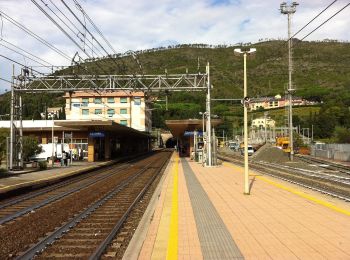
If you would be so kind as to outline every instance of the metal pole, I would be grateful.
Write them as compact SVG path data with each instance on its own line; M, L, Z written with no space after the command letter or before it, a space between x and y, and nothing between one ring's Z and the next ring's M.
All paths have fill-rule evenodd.
M267 142L267 123L266 118L267 114L268 113L264 112L264 131L265 141L265 145Z
M208 91L207 96L207 128L208 146L208 161L207 166L212 166L212 145L211 126L211 112L210 97L211 99L210 90L211 86L210 83L210 72L209 61L207 64L207 73L208 77L207 82Z
M248 161L248 125L247 106L248 105L244 104L244 194L248 195L250 194L249 187L249 179L248 166L249 168ZM246 64L246 60L247 54L245 51L243 55L244 59L244 97L247 97L247 79Z
M51 114L52 118L52 159L51 157L52 161L52 169L54 166L54 146L55 148L54 141L54 116L55 115Z
M14 126L13 128L14 120L14 105L15 107L14 100L14 64L13 67L13 71L11 89L11 97L10 120L10 154L9 165L9 169L12 170L13 168L13 162L14 144Z
M311 142L313 142L313 125L311 125Z
M20 95L19 100L19 109L20 109L19 113L20 119L19 117L20 123L20 129L19 142L20 146L19 155L19 165L22 170L23 168L23 129L22 112L22 99Z
M289 133L290 153L290 161L293 161L294 150L293 139L293 128L292 109L292 93L293 89L292 84L292 55L291 51L292 47L291 30L291 13L288 13L288 63L289 82L288 86L289 104Z

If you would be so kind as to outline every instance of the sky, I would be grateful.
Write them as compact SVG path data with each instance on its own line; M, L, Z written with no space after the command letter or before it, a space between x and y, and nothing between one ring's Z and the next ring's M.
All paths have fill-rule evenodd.
M241 42L257 42L261 39L287 39L287 17L279 12L279 8L282 1L272 0L137 0L130 1L120 0L76 0L101 31L117 53L121 53L131 50L139 50L179 44L199 43L212 44L233 44ZM0 11L23 25L69 56L66 59L13 25L1 14L0 19L0 54L43 72L48 72L48 68L36 67L41 65L14 52L15 48L8 43L12 43L44 60L43 65L68 66L76 51L83 60L89 56L101 56L103 52L100 47L100 54L97 43L88 36L84 38L82 34L88 34L69 12L60 0L0 0ZM350 5L322 27L304 40L312 40L335 39L343 41L350 41L349 19ZM334 0L307 0L298 2L297 11L292 18L292 31L296 32ZM48 8L52 9L65 23L69 24L69 20L63 18L63 14L73 21L80 33L70 25L73 31L69 32L76 45L42 13L33 1L38 3L44 10L57 19ZM347 4L349 0L338 0L326 11L300 33L296 37L300 39ZM86 22L87 27L104 47L108 53L114 53L98 35L74 3L74 0L63 0L81 20ZM12 73L12 63L0 57L0 77L10 80ZM9 84L0 80L0 94L10 89ZM20 66L15 65L15 74L20 74ZM53 3L64 13L60 14ZM87 55L79 48L86 49ZM14 50L9 50L4 45Z

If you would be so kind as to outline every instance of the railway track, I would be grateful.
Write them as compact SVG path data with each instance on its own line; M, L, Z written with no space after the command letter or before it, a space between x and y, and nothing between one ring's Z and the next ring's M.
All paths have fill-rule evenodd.
M297 155L297 157L301 160L310 164L315 164L316 162L319 166L324 168L327 169L340 172L345 174L350 175L350 168L347 166L331 162L317 158L310 157L301 155Z
M119 173L95 183L69 195L10 222L0 227L0 231L3 235L0 239L0 259L19 257L21 259L29 259L34 257L43 258L57 257L62 258L81 258L86 259L90 257L94 259L99 258L120 228L135 204L139 201L170 157L171 152L163 151L123 169L119 169ZM18 237L20 233L13 230L25 229L20 238Z
M120 170L127 169L137 159L133 159L117 166L115 165L111 166L71 178L62 182L42 188L42 189L22 195L4 202L0 202L0 225L15 219L46 205L78 191L112 176L119 173Z
M342 199L346 201L350 201L350 179L348 175L342 174L338 175L325 173L316 171L312 171L300 168L296 168L288 166L277 164L265 162L258 162L250 161L250 168L255 170L263 174L272 176L292 183L336 197ZM232 162L239 165L243 166L243 158L230 155L222 153L218 158L222 160Z

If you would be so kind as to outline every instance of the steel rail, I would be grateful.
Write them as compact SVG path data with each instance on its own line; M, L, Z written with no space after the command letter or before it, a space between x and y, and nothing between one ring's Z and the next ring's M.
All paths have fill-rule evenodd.
M151 185L162 170L168 161L169 160L165 160L159 168L160 170L152 177L141 191L121 218L116 224L112 230L106 238L98 247L95 251L89 258L89 260L100 259L102 255L112 241L130 213L131 211L140 199L141 199L148 189L150 185Z
M335 169L339 171L347 174L350 175L350 172L349 167L335 163L324 160L317 158L312 158L299 155L298 154L298 158L306 162L311 163L309 162L324 164L329 166L319 166L328 169Z
M131 163L147 157L149 155L142 155L142 156L135 158L132 159L128 161L122 162L122 164L116 168L115 168L115 164L119 163L121 162L115 162L110 165L99 167L101 168L89 169L85 170L80 173L73 176L69 176L68 179L62 182L57 183L41 189L36 192L33 192L29 194L24 195L16 199L11 200L3 204L0 204L0 210L10 206L14 205L23 201L31 199L44 194L63 187L67 185L68 184L73 184L77 182L85 180L92 177L91 175L96 173L96 171L100 171L105 172L112 169L120 169L124 169L124 167ZM93 173L90 175L86 175L82 176L83 173L89 173L87 174Z
M84 183L80 186L73 188L69 190L48 198L34 205L24 208L20 210L15 213L8 215L0 219L0 225L1 225L17 218L35 210L42 207L47 205L53 202L63 198L71 194L79 191L90 186L102 181L115 175L121 173L119 172L113 172L113 173L106 175L90 181L91 182ZM126 166L122 167L121 166L121 170L128 168L127 164Z
M136 173L131 176L127 179L123 181L115 188L82 212L73 218L65 224L46 237L30 248L25 252L21 255L15 259L25 260L34 258L37 255L44 251L46 247L52 244L76 225L91 214L100 207L107 201L115 195L126 187L126 186L140 175L149 169L150 165L154 162L150 162L144 167Z
M279 176L278 174L282 174L284 173L273 169L267 168L267 166L259 166L263 168L264 169L259 169L256 165L252 164L251 163L251 168L262 174L271 176L300 186L316 191L320 192L327 195L347 201L350 201L350 196L344 196L337 193L328 191L328 190L317 188L313 186L308 185L299 181L292 180L288 178ZM219 154L218 158L225 161L230 162L237 163L235 164L244 165L239 160L231 158L224 157L220 155ZM277 173L275 174L271 173L271 171L273 171ZM310 178L309 181L313 181Z

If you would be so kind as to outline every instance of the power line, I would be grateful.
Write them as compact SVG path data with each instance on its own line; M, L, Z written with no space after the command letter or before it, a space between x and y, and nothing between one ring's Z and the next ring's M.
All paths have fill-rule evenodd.
M39 60L40 60L45 63L51 65L49 66L54 66L54 65L48 62L33 54L12 43L7 41L3 39L0 40L0 46L1 44L4 47L17 53L24 56L25 57L27 57L27 56L20 53L2 44L1 43L2 41L22 51L27 54L32 56ZM42 65L45 66L45 65L32 59L28 57L29 59L33 60L33 61Z
M0 57L2 57L14 63L16 63L16 64L26 68L31 67L26 65L25 65L17 61L5 56L1 54L0 53ZM31 70L37 72L38 74L45 75L45 73L43 73L31 68Z
M295 36L305 28L317 18L330 7L336 2L338 1L336 0L335 0L324 9L319 13L305 25L300 29L292 36L291 37L291 38L286 41L288 41L293 38L295 37L293 36Z
M54 23L69 39L80 49L90 58L92 57L87 53L86 52L71 36L67 33L65 29L61 26L45 11L35 0L31 0L33 4L34 3L37 6L40 11L44 13L46 17Z
M74 32L72 28L60 17L42 0L41 1L59 20L72 32L72 33L76 35L81 42L84 42L85 40L85 39L89 41L89 43L93 43L88 39L86 39L85 34L81 32L71 20L59 9L57 5L54 4L52 0L49 0L54 7L65 17L68 21L78 32L79 33ZM94 48L89 47L93 54L95 53L98 57L98 54L92 49ZM80 34L84 36L84 39L83 39L78 35ZM84 48L83 48L84 50L86 49ZM101 52L100 53L101 55Z
M350 5L350 3L349 3L346 5L330 17L326 20L313 30L301 39L301 41L303 40L317 30L326 23L342 11L347 7Z
M66 59L70 61L71 59L69 56L57 48L53 45L48 42L38 35L33 32L23 25L16 21L12 18L0 10L1 17L3 17L8 21L31 36L49 48L53 50L60 55Z
M116 55L116 52L112 45L110 43L105 37L99 29L88 15L84 10L80 4L75 0L73 0L76 5L78 8L89 21L92 25L94 28L98 33L111 49Z

